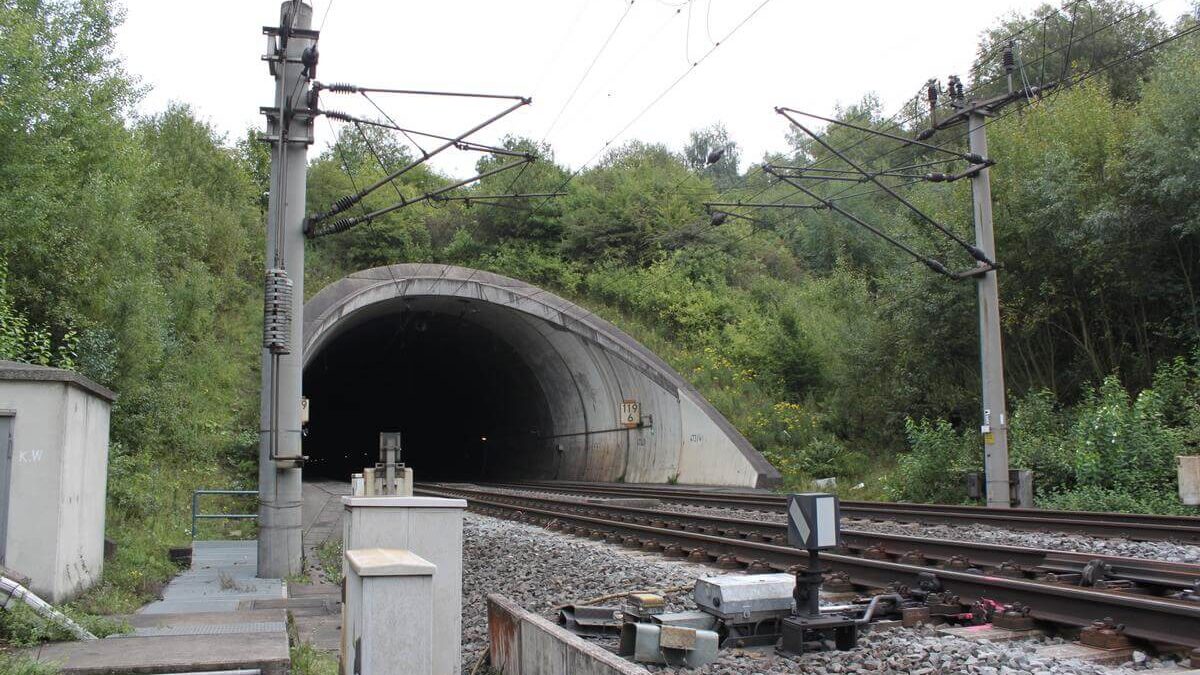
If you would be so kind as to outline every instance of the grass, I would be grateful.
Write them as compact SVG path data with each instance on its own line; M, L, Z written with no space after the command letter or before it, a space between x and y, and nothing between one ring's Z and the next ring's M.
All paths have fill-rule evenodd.
M318 563L330 583L337 585L342 583L343 555L342 539L338 538L331 538L322 543L315 551Z
M16 603L9 609L0 614L0 645L11 648L18 648L34 646L45 642L64 641L71 641L75 639L70 632L43 617L23 603ZM85 613L75 608L69 606L57 608L89 632L101 638L131 631L126 623Z
M188 545L191 541L191 497L194 489L232 486L238 483L227 470L214 463L191 463L182 459L168 467L151 462L124 467L116 480L111 478L106 523L106 536L117 542L117 550L112 559L106 561L101 581L71 603L73 607L90 614L129 614L158 597L164 585L181 570L168 559L168 548ZM247 508L246 497L236 504L203 503L205 512L243 512ZM238 520L232 527L245 532L253 530L253 524ZM202 529L201 535L208 536L208 531Z
M291 671L292 675L338 675L339 669L338 659L335 655L317 649L310 644L299 639L295 624L289 613L288 626L288 633L290 645Z
M299 643L291 647L290 655L291 657L292 675L338 675L338 659L332 654L318 650L307 643Z
M0 675L54 675L60 672L58 668L51 665L39 663L27 658L17 655L0 653Z

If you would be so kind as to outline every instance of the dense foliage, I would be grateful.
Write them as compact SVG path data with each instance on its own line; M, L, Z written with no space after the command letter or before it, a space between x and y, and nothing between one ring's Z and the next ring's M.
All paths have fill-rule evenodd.
M490 177L461 194L568 191L564 198L497 205L439 200L402 209L310 247L308 293L362 267L405 261L448 262L493 270L551 288L613 319L691 379L794 483L831 475L866 486L855 494L959 500L962 473L978 467L978 353L974 286L941 278L833 212L759 210L714 226L702 205L706 200L802 201L789 186L772 183L755 162L743 167L731 132L718 124L678 139L683 151L640 141L619 146L573 177L548 147L523 138L506 138L506 147L538 153L540 161L524 170ZM0 3L0 356L77 369L120 393L113 417L109 525L120 546L102 586L80 603L86 608L129 610L171 572L161 548L186 538L187 495L195 487L253 482L265 150L249 139L231 144L184 106L137 118L130 107L141 92L113 54L113 30L120 17L110 0L12 0ZM1014 458L1037 471L1041 503L1066 507L1178 510L1172 479L1174 455L1193 453L1198 434L1197 283L1200 267L1200 49L1190 38L1149 52L989 124L1004 323ZM1071 5L1099 26L1128 14L1115 31L1067 59L1066 13L1044 7L1046 48L1029 34L1018 41L1026 74L1093 68L1156 43L1169 28L1124 0L1087 0ZM414 157L401 138L344 126L335 144L311 162L309 204L316 210ZM885 195L858 187L840 204L958 270L971 263L966 254ZM971 237L970 190L964 182L905 187L908 198L966 239ZM928 154L845 129L829 129L829 141L872 167L929 162ZM1028 17L1012 17L985 35L971 87L995 92L996 45ZM447 179L425 165L367 199L366 209L442 186ZM787 146L761 161L831 163L825 150L794 133ZM838 113L862 124L893 127L871 96ZM927 123L913 108L897 132L913 134ZM705 158L721 147L726 157L710 167ZM961 145L961 136L949 131L937 141ZM484 157L481 171L502 160Z
M715 147L739 154L726 129L718 125L691 133L681 154L659 145L630 141L572 178L562 199L501 206L449 204L405 210L391 220L313 246L323 280L384 261L433 260L486 268L550 287L614 319L690 378L795 484L826 474L866 483L861 493L908 499L963 499L963 473L978 467L978 343L974 284L940 278L834 212L740 211L755 218L710 225L705 200L804 201L787 185L772 185L756 166L704 163ZM1200 81L1200 52L1193 38L1130 59L1168 34L1164 21L1126 1L1071 3L1079 30L1115 26L1069 49L1071 14L1046 6L1033 14L1047 29L1016 41L1026 79L1055 79L1071 73L1099 73L988 125L992 169L1009 391L1016 400L1012 434L1014 463L1035 468L1042 503L1144 510L1180 509L1173 482L1173 456L1190 452L1192 415L1151 415L1154 378L1197 344L1197 181L1200 120L1193 104ZM839 203L913 247L962 270L972 263L963 251L884 194L860 187ZM908 199L965 239L973 238L969 184L922 184L904 189ZM321 186L347 180L341 166L354 165L360 184L383 173L348 128L337 147L313 162L318 205L334 199ZM923 163L938 157L847 129L829 128L827 138L857 161L880 167ZM545 192L560 188L567 174L544 146L510 137L507 146L540 152L543 162L515 178L496 175L476 188L480 193ZM1121 481L1093 466L1131 459L1094 448L1082 428L1097 421L1100 409L1128 434L1110 442L1137 454L1139 481ZM969 88L981 93L997 92L1000 39L1031 19L1014 15L986 33ZM789 149L763 161L842 166L817 144L793 133ZM858 123L891 128L876 99L869 97L839 114ZM927 124L925 115L910 109L900 131L914 134ZM962 133L945 132L936 140L963 148ZM399 140L378 136L375 142L401 155ZM898 456L901 464L885 482L877 478ZM402 189L421 191L424 175ZM1117 392L1136 392L1120 405Z
M117 558L106 566L104 583L79 604L85 608L124 611L135 609L174 569L162 555L166 546L186 542L189 491L204 484L226 485L248 478L254 427L259 263L262 239L259 195L247 160L186 108L175 106L153 117L133 118L130 106L139 92L113 55L113 29L120 16L110 3L19 0L0 4L0 357L74 368L120 393L113 412L107 535L119 542Z

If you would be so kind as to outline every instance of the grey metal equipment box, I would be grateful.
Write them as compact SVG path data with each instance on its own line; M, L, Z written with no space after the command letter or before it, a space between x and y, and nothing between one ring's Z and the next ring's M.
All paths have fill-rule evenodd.
M832 494L818 493L791 494L788 499L788 542L790 546L809 551L815 551L836 548L841 545L840 532L840 509L837 496Z
M730 575L697 579L692 596L699 607L723 619L733 619L791 613L794 608L793 592L795 584L795 576L784 573L752 575Z

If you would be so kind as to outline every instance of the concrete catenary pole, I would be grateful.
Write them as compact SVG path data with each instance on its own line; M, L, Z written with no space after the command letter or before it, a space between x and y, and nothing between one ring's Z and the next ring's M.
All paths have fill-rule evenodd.
M981 432L984 443L987 506L993 508L1007 508L1011 506L1009 482L1009 464L1006 409L997 271L993 270L978 276L978 290L982 383L982 414ZM992 203L989 168L983 168L972 179L972 184L976 245L991 261L997 259L992 219ZM969 146L971 153L987 158L986 117L982 112L972 111L968 115Z
M298 0L288 0L282 3L280 30L272 43L279 49L271 62L274 81L274 109L268 112L268 138L272 152L267 227L266 267L269 271L283 269L291 283L291 324L282 324L288 347L274 350L263 346L262 372L259 479L258 577L279 579L301 571L301 407L304 240L307 147L311 141L311 116L307 115L308 78L304 77L302 59L305 50L316 43L311 33L312 6Z

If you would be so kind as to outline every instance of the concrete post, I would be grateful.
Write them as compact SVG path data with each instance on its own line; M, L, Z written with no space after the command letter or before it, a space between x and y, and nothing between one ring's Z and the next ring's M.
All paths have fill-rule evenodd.
M389 675L393 673L412 675L433 675L434 622L430 620L433 608L433 583L437 570L436 566L407 550L374 548L347 550L345 556L346 567L341 668L343 675Z
M301 571L301 396L304 284L304 242L303 227L306 204L306 176L307 148L311 140L311 118L306 114L308 87L300 61L304 50L315 43L314 38L291 35L287 40L284 60L274 62L275 110L268 114L268 132L272 147L271 182L267 219L266 268L283 267L293 283L290 354L274 355L265 347L262 356L261 423L260 427L258 577L281 578ZM303 1L289 0L282 3L280 27L305 30L311 27L312 7Z
M986 503L989 508L1010 508L1009 465L1006 410L997 271L993 270L977 278L979 308L983 413L981 427L985 453ZM972 178L976 245L991 261L996 259L992 217L992 204L989 169L984 168ZM969 144L970 152L987 158L986 117L980 112L971 112L968 118Z
M462 519L466 504L465 500L422 497L365 496L341 498L345 509L343 520L343 544L346 550L376 548L408 550L435 565L438 571L433 580L433 609L424 619L433 626L433 674L438 675L458 675L461 671L462 551ZM347 560L343 571L347 577L352 573Z

